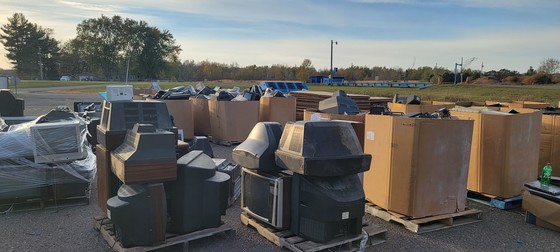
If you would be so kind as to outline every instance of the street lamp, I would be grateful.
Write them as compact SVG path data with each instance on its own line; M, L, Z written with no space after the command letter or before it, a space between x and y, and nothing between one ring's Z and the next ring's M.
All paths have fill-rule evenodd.
M332 78L334 74L333 71L333 44L337 45L339 43L336 41L331 40L331 44L330 64L330 69L329 82L329 86L332 82Z

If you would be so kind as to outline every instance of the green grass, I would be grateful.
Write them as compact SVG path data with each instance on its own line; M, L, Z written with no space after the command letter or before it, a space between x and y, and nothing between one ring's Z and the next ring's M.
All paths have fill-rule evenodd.
M414 88L360 87L347 87L331 86L313 85L309 86L310 90L333 92L337 90L344 90L348 93L360 94L364 94L372 96L380 96L391 97L395 94L412 94L419 95L423 100L430 101L484 101L488 100L503 101L514 101L516 100L546 102L557 106L560 98L560 85L518 86L514 87L502 86L468 85L440 85L422 89ZM92 93L106 90L106 85L121 85L125 82L64 81L40 81L24 80L17 87L21 89L30 88L61 87L62 86L77 86L73 91ZM256 83L247 81L245 82L210 82L205 84L211 87L219 86L223 88L229 88L237 86L243 89L247 88ZM166 89L178 86L196 85L199 82L158 82L162 89ZM150 86L150 82L134 82L130 84L137 88L146 88ZM88 86L81 88L78 86Z
M419 95L423 100L430 101L448 101L452 102L463 101L478 101L480 102L489 100L500 101L529 101L546 102L557 106L560 98L560 88L556 89L547 89L548 85L539 87L531 86L505 87L477 85L440 85L422 89L414 88L397 88L375 87L348 87L326 86L311 86L309 90L317 90L331 92L341 89L345 90L347 93L364 94L371 96L380 96L391 97L395 94L412 94Z

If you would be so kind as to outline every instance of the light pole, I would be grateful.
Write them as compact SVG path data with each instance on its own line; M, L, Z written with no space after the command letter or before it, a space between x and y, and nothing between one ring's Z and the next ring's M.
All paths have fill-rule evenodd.
M333 73L333 44L338 44L338 42L336 41L331 40L331 48L329 49L331 49L330 53L331 51L330 58L330 70L329 81L329 85L332 84L332 78L334 74Z

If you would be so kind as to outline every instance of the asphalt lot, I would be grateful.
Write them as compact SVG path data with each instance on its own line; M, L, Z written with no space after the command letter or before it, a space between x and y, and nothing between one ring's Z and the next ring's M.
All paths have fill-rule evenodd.
M474 202L468 202L468 207L483 210L483 221L477 223L419 235L413 234L400 225L386 222L366 214L364 218L367 222L380 226L388 230L388 238L385 243L369 248L367 251L560 251L560 234L524 222L524 215L521 209L506 211L490 208ZM110 251L111 249L93 227L93 217L102 213L97 204L95 183L94 181L90 204L85 206L63 207L56 209L41 210L0 214L0 251ZM234 204L221 219L235 230L235 234L229 235L223 234L191 242L189 248L193 251L276 251L280 249L259 235L254 229L246 227L239 221L240 209L239 204ZM19 89L18 98L24 98L26 106L25 115L28 116L44 114L57 105L73 106L73 101L97 101L102 99L96 94L88 94L74 93L57 89L35 89L25 90ZM231 160L231 148L213 145L215 156Z

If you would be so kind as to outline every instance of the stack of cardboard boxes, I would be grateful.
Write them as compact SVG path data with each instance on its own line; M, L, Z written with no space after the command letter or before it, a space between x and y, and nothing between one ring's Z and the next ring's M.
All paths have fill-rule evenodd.
M366 115L365 146L365 152L372 155L371 168L364 174L364 187L366 199L370 202L384 209L414 218L439 215L458 212L465 210L466 198L466 186L472 135L473 121L465 120L414 118L408 118L397 116L375 115Z
M451 115L466 120L473 120L474 124L468 181L468 189L472 191L504 198L509 198L521 195L524 183L535 180L538 175L535 168L538 166L541 122L541 112L528 109L514 109L519 113L501 113L511 111L509 108L502 108L501 111L489 111L485 112L475 111L471 112L465 111L451 111Z

